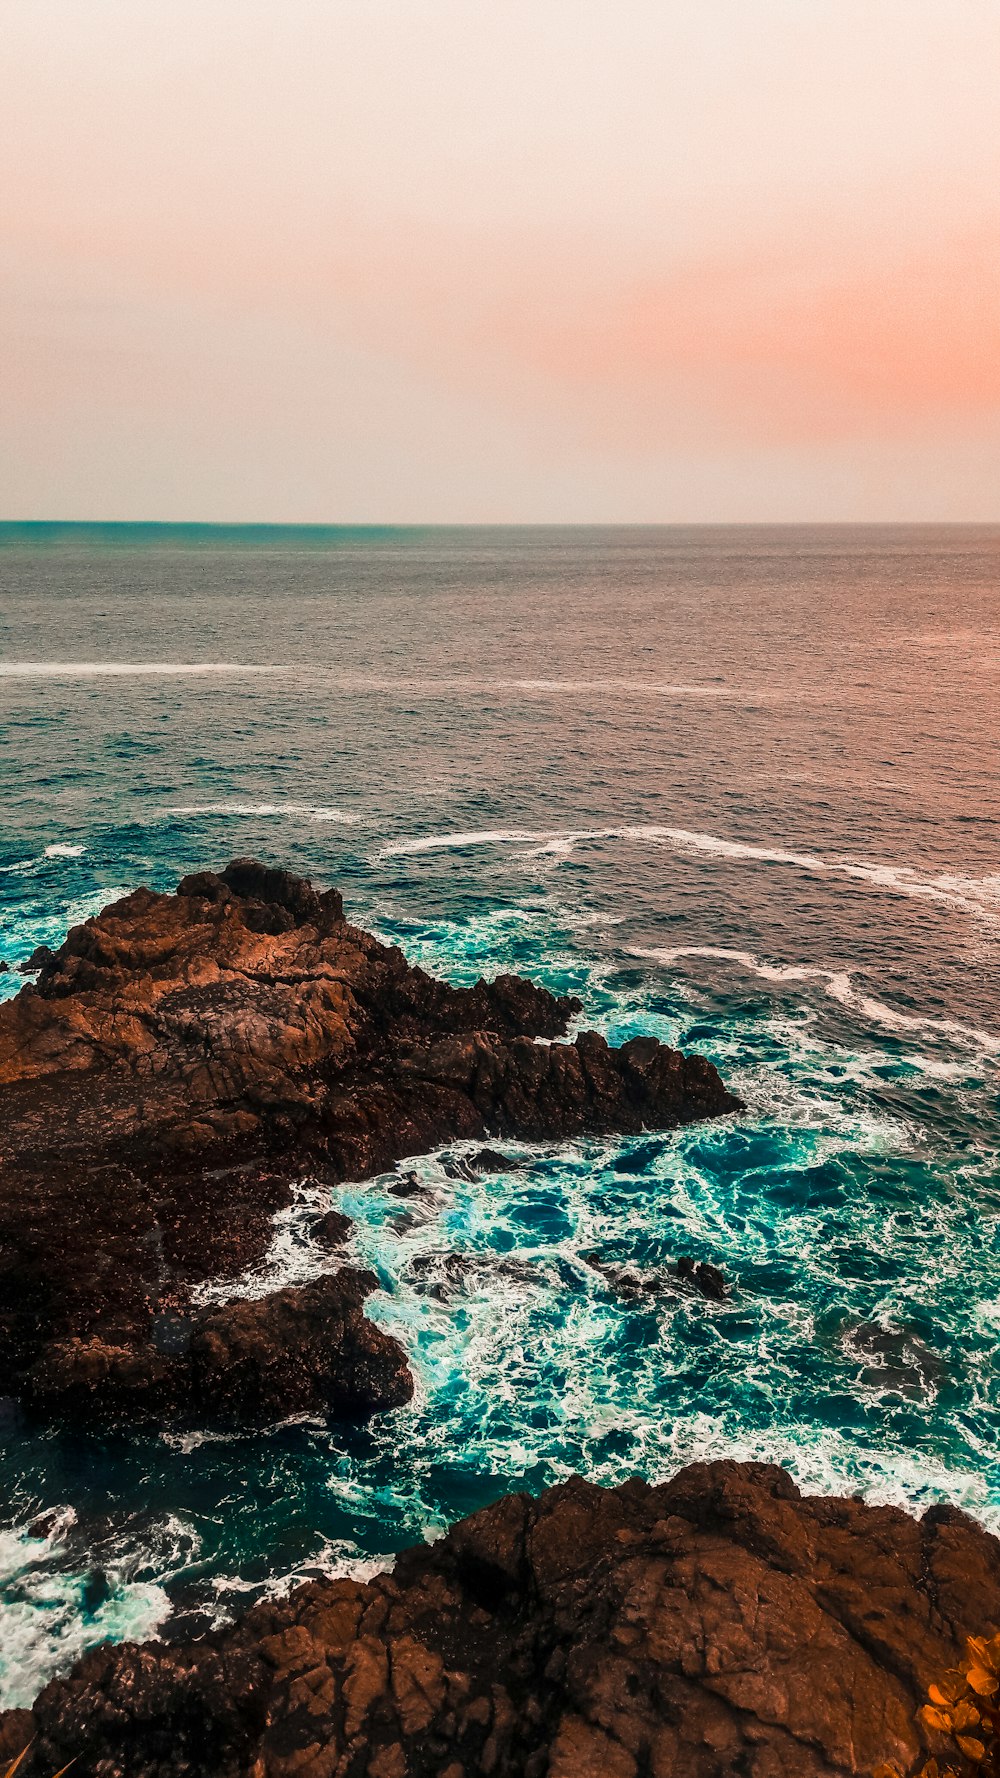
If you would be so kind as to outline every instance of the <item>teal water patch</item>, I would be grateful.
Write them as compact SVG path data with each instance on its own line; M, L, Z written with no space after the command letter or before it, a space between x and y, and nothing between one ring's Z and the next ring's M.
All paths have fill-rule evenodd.
M39 854L0 868L3 901L0 905L0 957L9 967L0 976L0 1002L13 997L25 983L20 970L38 946L59 947L70 928L82 923L128 893L130 887L115 881L110 872L97 872L97 882L83 847L68 842L52 844Z

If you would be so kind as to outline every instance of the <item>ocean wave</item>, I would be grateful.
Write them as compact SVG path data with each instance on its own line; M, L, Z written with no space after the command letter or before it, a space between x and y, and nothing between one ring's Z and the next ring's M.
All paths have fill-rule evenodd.
M702 682L671 682L622 677L569 678L497 677L472 675L420 676L365 674L328 674L314 667L307 669L310 677L320 678L326 686L349 692L381 692L423 697L461 694L465 696L513 692L546 697L601 695L631 698L700 699L748 702L777 702L798 701L813 694L794 688L766 686L754 687Z
M165 817L177 818L220 817L298 817L319 823L353 824L359 820L358 816L333 807L292 802L234 802L226 802L171 806L160 812Z
M1000 912L1000 873L979 879L952 872L924 873L913 867L860 858L828 856L792 850L776 845L759 845L698 831L651 824L582 829L534 830L519 828L484 829L421 836L388 843L379 849L376 860L492 845L518 845L533 848L526 856L569 856L580 843L615 840L655 846L662 845L681 852L699 853L728 860L784 865L814 874L841 876L903 897L931 900L981 916L994 917Z
M747 951L718 946L680 946L664 948L633 948L629 955L656 962L666 967L684 958L702 958L730 962L768 982L782 985L814 980L821 982L825 993L844 1007L891 1031L929 1034L972 1047L987 1055L1000 1054L1000 1036L953 1020L906 1014L865 992L856 985L850 971L827 969L819 966L768 964Z
M29 874L43 864L45 860L52 860L62 858L76 858L82 856L85 850L83 845L55 843L46 847L41 855L0 867L0 874L22 875Z

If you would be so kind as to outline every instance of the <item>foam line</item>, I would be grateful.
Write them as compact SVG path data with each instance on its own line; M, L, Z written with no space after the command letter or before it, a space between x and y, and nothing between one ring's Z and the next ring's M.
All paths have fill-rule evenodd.
M311 679L321 679L325 684L347 692L380 692L410 696L489 695L500 693L521 693L545 697L608 695L613 697L726 700L749 703L800 701L807 694L802 691L775 687L753 687L691 682L665 682L613 677L585 679L555 678L498 678L469 675L416 677L370 674L330 674L315 666L305 669Z
M377 854L381 858L497 844L519 844L533 848L531 856L568 855L579 843L614 839L731 859L783 865L816 874L841 876L908 898L927 899L981 915L1000 913L1000 874L978 879L945 872L925 876L913 867L845 857L827 857L771 845L757 845L697 831L654 825L630 825L598 829L560 830L494 829L424 836L390 843Z
M295 802L265 803L229 802L223 803L172 806L162 811L165 816L181 818L195 818L203 816L236 817L268 817L299 816L312 821L351 824L360 819L357 815L346 813L332 807L308 805Z
M290 671L289 667L227 662L205 662L187 663L165 662L47 662L9 661L0 663L0 678L83 678L113 676L119 677L230 674L250 674L257 675L280 674Z
M973 1046L986 1054L1000 1054L1000 1037L953 1020L908 1015L865 993L855 985L849 971L824 969L820 966L767 964L747 951L713 946L680 946L671 948L633 949L629 954L668 966L683 958L703 958L731 962L766 981L778 984L817 980L823 983L825 993L844 1007L890 1030L932 1034Z

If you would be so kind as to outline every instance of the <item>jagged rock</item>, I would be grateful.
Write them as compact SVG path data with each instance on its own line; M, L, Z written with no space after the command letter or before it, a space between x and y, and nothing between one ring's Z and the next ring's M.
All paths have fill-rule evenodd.
M803 1498L783 1471L761 1465L719 1463L692 1466L655 1489L636 1479L609 1491L575 1478L533 1500L511 1495L455 1526L442 1542L404 1553L393 1572L366 1583L347 1580L309 1582L282 1603L261 1603L238 1625L191 1643L97 1648L42 1693L33 1710L0 1718L0 1753L11 1756L35 1736L22 1778L47 1778L71 1757L81 1778L493 1778L867 1778L885 1760L907 1771L926 1750L916 1713L930 1683L962 1655L966 1635L1000 1628L1000 1543L953 1508L932 1508L922 1519L844 1499Z
M739 1108L710 1063L640 1037L614 1051L594 1033L554 1043L579 1005L511 975L459 989L435 980L344 918L341 897L287 873L246 859L185 878L172 896L141 888L71 932L57 952L36 952L37 980L0 1008L0 1361L13 1389L51 1414L91 1413L103 1394L114 1413L144 1415L143 1399L188 1411L195 1360L163 1346L196 1283L236 1274L260 1262L276 1211L290 1202L292 1181L312 1174L331 1184L388 1170L403 1157L491 1134L545 1140L598 1132L666 1128ZM221 1390L204 1383L195 1395L208 1412Z
M48 945L40 944L18 967L18 972L22 974L34 974L46 967L54 960L54 954Z
M354 1227L352 1220L342 1212L331 1209L316 1219L310 1230L313 1239L326 1247L335 1248L344 1244Z
M486 1147L467 1156L465 1160L474 1173L510 1172L522 1169L526 1163L522 1159L503 1154L496 1150Z
M406 1199L425 1198L431 1195L428 1189L421 1181L416 1173L407 1172L391 1183L388 1188L389 1194L397 1198Z
M607 1261L596 1251L590 1250L580 1254L581 1260L604 1278L614 1293L627 1301L636 1302L646 1300L652 1307L652 1299L661 1296L667 1287L659 1274L643 1275Z

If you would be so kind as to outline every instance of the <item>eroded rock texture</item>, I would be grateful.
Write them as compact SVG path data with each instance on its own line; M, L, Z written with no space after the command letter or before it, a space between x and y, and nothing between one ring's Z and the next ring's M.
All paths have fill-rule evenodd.
M190 877L171 896L141 889L71 932L62 948L43 957L37 981L0 1009L0 1358L8 1388L51 1416L261 1415L288 1392L297 1405L365 1410L359 1370L364 1275L342 1273L326 1297L326 1334L315 1293L254 1312L233 1308L226 1333L189 1310L192 1285L238 1272L259 1260L292 1180L308 1174L328 1183L371 1175L400 1158L460 1138L556 1139L593 1132L663 1128L737 1109L711 1064L641 1037L614 1051L594 1033L554 1043L578 1005L510 975L463 990L438 982L344 918L340 895L247 859ZM379 1335L362 1358L373 1410L401 1399L399 1348ZM239 1364L207 1361L211 1350L244 1351ZM291 1343L283 1365L275 1349L285 1335Z
M933 1509L921 1521L849 1500L802 1499L784 1472L763 1466L722 1463L692 1466L663 1487L633 1482L606 1492L577 1479L534 1500L513 1494L456 1526L439 1545L405 1553L393 1572L367 1584L345 1581L306 1584L282 1604L259 1605L237 1627L197 1643L97 1649L42 1694L33 1710L0 1719L0 1750L14 1752L35 1735L25 1774L40 1778L74 1755L80 1778L482 1778L845 1778L892 1760L906 1771L922 1750L915 1715L929 1681L956 1661L968 1631L995 1631L1000 1623L1000 1544L954 1509Z

